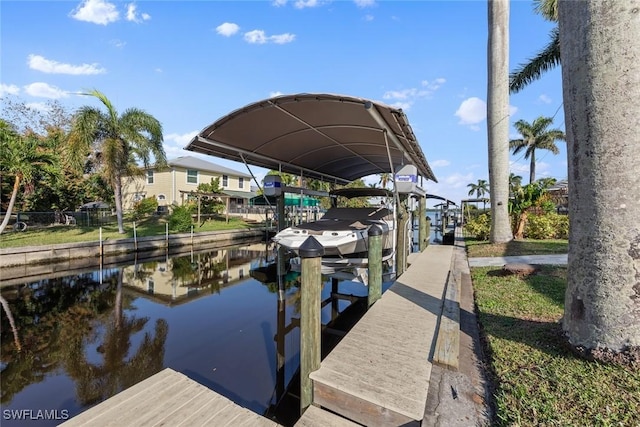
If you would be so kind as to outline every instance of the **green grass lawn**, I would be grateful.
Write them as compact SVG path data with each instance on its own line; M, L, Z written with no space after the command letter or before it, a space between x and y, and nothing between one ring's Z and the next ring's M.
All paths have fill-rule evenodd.
M640 426L640 367L625 367L585 360L576 356L566 345L562 333L560 321L563 312L567 267L545 266L540 273L522 279L515 276L502 276L499 268L483 268L471 269L479 320L490 358L490 372L495 387L493 393L496 410L496 426Z
M62 225L41 228L29 228L24 232L6 231L0 236L0 248L46 245L51 244L99 241L99 227L67 226ZM238 218L230 218L228 224L224 219L210 220L205 221L202 225L194 224L194 232L240 229L256 227ZM164 236L166 231L166 220L154 217L149 219L136 223L136 233L138 237L151 236ZM119 234L116 224L104 226L102 230L103 240L112 240L133 237L133 222L125 221L125 234ZM170 234L175 234L170 230Z
M492 244L487 241L480 241L472 239L466 239L467 252L469 257L488 257L507 256L530 255L562 254L568 252L568 240L536 240L530 239L514 240L508 243L496 244Z

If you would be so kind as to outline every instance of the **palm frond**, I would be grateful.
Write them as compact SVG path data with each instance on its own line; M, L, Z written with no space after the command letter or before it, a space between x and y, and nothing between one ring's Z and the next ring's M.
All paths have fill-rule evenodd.
M509 85L510 93L518 93L525 87L541 77L542 74L554 68L560 64L560 54L559 31L557 26L551 32L551 39L547 46L540 52L526 63L520 65L510 74L509 81Z

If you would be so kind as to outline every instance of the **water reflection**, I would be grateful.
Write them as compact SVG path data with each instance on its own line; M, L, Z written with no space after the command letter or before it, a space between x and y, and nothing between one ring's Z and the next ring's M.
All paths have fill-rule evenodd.
M123 265L107 269L97 269L62 277L59 273L30 282L2 287L1 295L4 300L1 321L1 401L3 410L67 410L71 417L169 366L255 412L273 415L287 407L287 389L299 366L299 277L292 273L278 277L273 248L260 244L166 256L138 262L137 257ZM358 296L366 296L366 287L349 282L333 283L328 279L322 292L323 306L321 317L325 330L337 330L338 313L345 313ZM59 421L40 420L38 426L56 425ZM18 421L3 419L2 425L20 425ZM16 328L11 326L6 310L11 312Z

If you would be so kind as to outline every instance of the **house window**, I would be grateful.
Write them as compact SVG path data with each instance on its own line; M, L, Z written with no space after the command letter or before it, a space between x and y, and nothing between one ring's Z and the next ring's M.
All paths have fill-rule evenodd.
M228 177L227 175L223 175L222 178L222 185L223 187L227 187L228 185Z
M137 202L145 198L145 193L134 193L133 197L133 201L136 202Z
M162 201L166 200L166 196L163 194L158 194L157 199L158 201Z
M149 184L153 184L154 182L154 171L152 170L147 170L147 183Z
M242 177L239 177L238 180L238 186L241 190L243 188L244 180Z
M193 184L197 184L198 182L198 171L196 170L187 170L187 183Z

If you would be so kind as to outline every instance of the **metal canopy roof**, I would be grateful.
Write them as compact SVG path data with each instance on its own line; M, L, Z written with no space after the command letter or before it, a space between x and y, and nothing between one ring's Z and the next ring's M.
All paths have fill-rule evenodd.
M298 94L275 97L250 104L223 117L201 131L187 146L187 150L206 154L306 177L345 183L368 175L395 172L404 164L414 164L420 176L437 181L408 123L407 117L402 111L383 104L355 97L327 94ZM390 166L389 155L392 159L393 171Z

